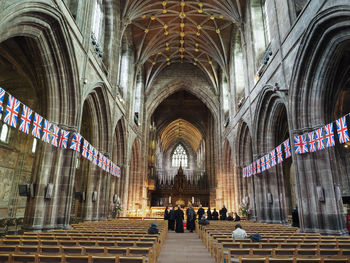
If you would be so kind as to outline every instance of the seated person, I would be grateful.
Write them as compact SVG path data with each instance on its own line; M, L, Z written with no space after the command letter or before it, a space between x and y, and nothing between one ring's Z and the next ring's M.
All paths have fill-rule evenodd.
M208 225L209 223L209 222L205 217L205 215L202 215L202 218L197 222L201 225Z
M226 219L226 220L231 221L233 221L234 220L232 216L231 217L231 213L228 213L228 215Z
M153 222L148 230L148 234L159 234L159 230L157 228L157 224L154 222Z
M235 217L234 221L240 221L241 219L239 215L235 212Z
M232 238L244 239L247 238L247 234L245 230L243 230L241 225L240 224L236 224L238 225L235 225L235 229L232 233Z

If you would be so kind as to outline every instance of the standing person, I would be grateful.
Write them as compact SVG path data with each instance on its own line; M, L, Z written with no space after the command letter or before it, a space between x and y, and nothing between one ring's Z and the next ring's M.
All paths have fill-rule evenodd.
M212 220L212 216L211 209L212 208L208 207L207 214L207 218L208 220Z
M212 214L212 220L218 220L218 215L219 217L217 210L216 212L216 208L214 208L214 210Z
M169 219L169 215L168 206L166 206L164 214L164 220L168 220Z
M222 208L219 212L220 212L220 220L226 220L226 216L227 210L224 204Z
M200 205L198 211L197 210L198 218L198 219L202 219L202 215L203 216L205 212L203 208L202 209L202 205Z
M298 209L296 205L292 212L292 226L295 227L300 227L298 213Z
M187 230L188 230L192 233L195 228L195 226L196 214L191 204L189 208L188 207L187 220L188 221Z
M188 208L186 210L186 229L189 230L189 223L190 225L189 218L189 210L191 205L189 204L188 203Z
M175 214L176 212L173 206L172 206L170 211L169 214L168 225L168 229L174 231L175 229Z
M175 217L176 225L175 232L178 233L184 233L183 222L184 218L184 214L182 210L181 211L181 207L182 206L178 205L178 210L175 211Z

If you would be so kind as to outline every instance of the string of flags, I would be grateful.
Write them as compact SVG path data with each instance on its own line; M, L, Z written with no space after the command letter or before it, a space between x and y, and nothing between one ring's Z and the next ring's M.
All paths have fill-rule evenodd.
M5 116L3 122L12 127L17 128L20 109L20 105L22 105L22 111L20 119L19 131L29 135L30 131L30 126L32 126L31 135L39 140L58 148L66 149L70 149L80 153L81 152L82 156L90 161L95 165L96 165L114 176L120 177L120 167L115 164L100 152L77 132L72 133L61 128L47 120L24 104L0 87L0 118L1 120L3 111L5 108ZM6 109L4 103L5 93L8 94ZM32 117L34 112L34 118Z
M322 127L308 133L294 136L294 148L295 154L299 155L307 153L311 153L328 148L336 146L334 127L334 121ZM250 177L261 173L281 163L286 159L290 158L292 154L292 150L289 137L288 139L271 151L271 152L264 155L247 166L243 168L243 177ZM350 139L347 124L347 118L350 114L348 114L335 121L336 127L336 132L340 145L350 141Z

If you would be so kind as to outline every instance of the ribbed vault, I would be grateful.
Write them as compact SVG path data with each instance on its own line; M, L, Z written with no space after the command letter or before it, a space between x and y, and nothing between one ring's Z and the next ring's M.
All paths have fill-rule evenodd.
M168 124L161 132L160 135L162 147L164 152L173 144L178 141L183 140L190 144L192 148L196 153L202 139L202 135L198 129L193 125L189 122L180 118Z
M124 29L131 25L133 33L137 64L144 65L146 76L146 87L149 87L153 80L159 73L164 68L172 63L191 63L204 71L210 80L214 87L218 86L217 68L221 68L226 73L229 57L229 48L232 30L234 26L241 28L242 23L241 19L245 1L241 0L188 0L174 1L144 0L127 0L122 3L123 14Z

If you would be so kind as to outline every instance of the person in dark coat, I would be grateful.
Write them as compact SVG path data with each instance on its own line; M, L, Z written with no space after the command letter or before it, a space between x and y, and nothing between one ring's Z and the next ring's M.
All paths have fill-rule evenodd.
M227 210L224 204L222 208L219 212L220 214L220 220L226 220L226 216Z
M169 219L169 215L168 206L166 206L164 214L164 220L168 220Z
M174 232L175 228L175 214L176 212L174 208L175 207L171 207L171 209L169 213L168 225L168 229L171 230L173 230Z
M207 220L212 220L212 215L210 207L208 207L207 214Z
M194 229L195 231L195 226L196 214L192 206L192 205L186 210L188 211L187 216L187 230L190 230L188 231L193 232Z
M148 230L148 234L159 234L159 230L157 228L157 224L154 222L153 222Z
M237 212L235 212L235 217L234 221L240 221L241 219L239 215L238 216Z
M217 210L216 212L216 208L214 208L214 210L212 214L212 220L218 220L218 215L219 217Z
M175 232L178 233L184 233L183 222L184 218L184 214L182 210L181 211L181 206L179 205L177 210L175 212L175 217L176 225Z
M292 226L295 227L300 227L298 213L298 209L299 208L295 207L292 212Z
M232 216L231 217L231 213L228 213L228 215L226 219L228 221L233 221L234 220Z
M197 210L198 218L199 219L201 219L205 212L203 208L202 209L202 205L200 205L198 211Z

